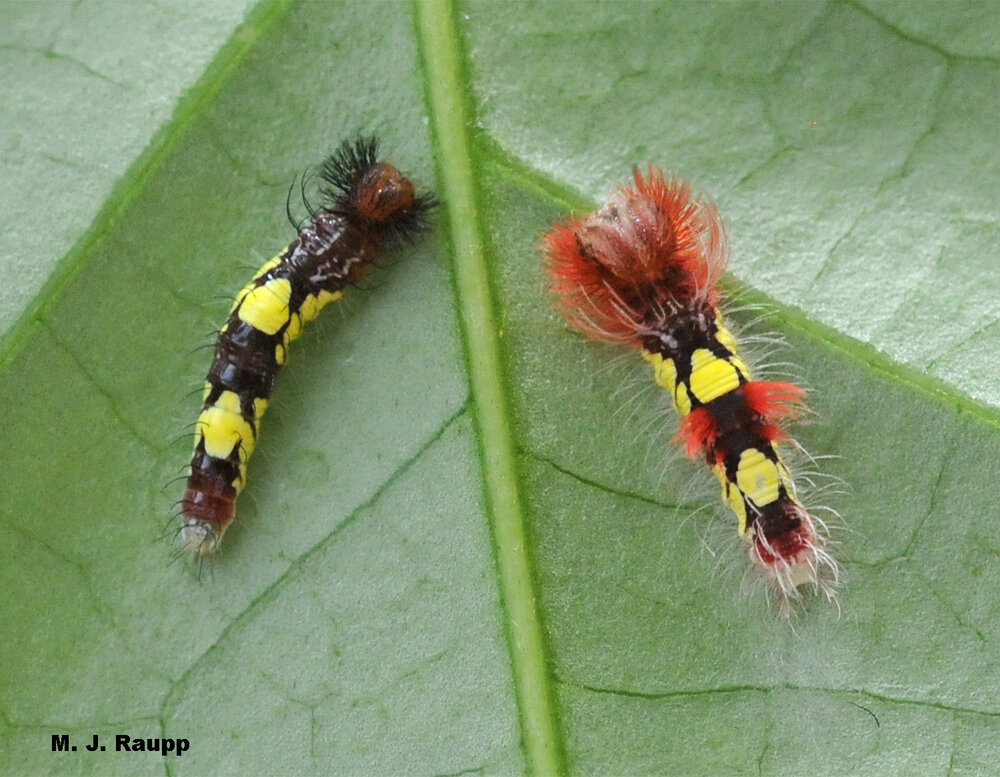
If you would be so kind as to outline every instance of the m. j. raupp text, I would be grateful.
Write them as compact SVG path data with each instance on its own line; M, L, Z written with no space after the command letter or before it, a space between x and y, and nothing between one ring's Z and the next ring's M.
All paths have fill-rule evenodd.
M113 750L117 752L157 752L164 756L172 753L180 756L190 749L190 741L185 738L173 738L133 737L123 734L117 734L114 738ZM53 752L74 752L78 750L77 746L71 744L69 734L53 734L51 748ZM98 736L94 734L90 743L83 746L84 751L99 752L108 750L108 745L102 744Z

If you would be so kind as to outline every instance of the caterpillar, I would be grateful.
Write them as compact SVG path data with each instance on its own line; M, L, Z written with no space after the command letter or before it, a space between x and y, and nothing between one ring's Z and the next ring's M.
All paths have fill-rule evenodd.
M800 596L799 586L809 586L833 600L840 571L827 549L827 526L799 503L791 473L781 454L781 444L795 445L781 423L804 408L805 391L793 383L756 381L738 353L736 339L723 321L717 285L728 262L728 238L714 203L693 194L688 186L651 166L645 176L637 167L633 169L634 186L620 186L608 205L583 219L555 226L542 240L555 307L572 327L593 340L616 342L636 348L652 367L657 384L667 392L681 421L676 437L689 458L702 457L721 485L723 503L737 516L740 536L748 543L751 561L774 583L783 604Z
M201 557L214 555L235 515L236 499L245 486L248 460L256 445L276 377L287 359L289 344L299 336L305 324L315 319L324 306L342 297L345 288L359 280L387 241L410 240L426 227L426 216L435 203L431 193L417 194L413 183L391 165L378 160L378 142L373 137L344 142L320 167L322 206L314 210L303 195L310 219L296 224L286 203L286 210L299 235L283 251L263 265L236 297L219 334L204 387L203 406L195 426L194 449L185 493L180 502L182 523L179 530L181 549Z

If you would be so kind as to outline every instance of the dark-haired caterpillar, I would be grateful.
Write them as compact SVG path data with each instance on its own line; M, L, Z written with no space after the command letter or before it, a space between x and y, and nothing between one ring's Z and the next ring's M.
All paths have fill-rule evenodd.
M182 549L204 557L218 552L223 535L235 516L235 501L246 483L247 462L254 448L277 374L286 361L289 344L300 335L304 324L315 319L323 306L341 297L345 287L360 279L387 239L410 239L425 226L425 216L435 203L431 194L416 194L414 185L393 166L378 160L376 139L364 138L344 143L322 165L324 206L310 212L310 219L298 228L298 237L276 257L265 263L236 297L219 335L205 385L203 408L196 422L194 451L186 491L181 501L182 523L180 533Z
M557 226L542 241L557 308L574 328L594 339L622 343L637 348L654 369L656 382L669 393L681 421L678 437L690 457L703 456L721 484L723 500L738 517L740 535L749 543L751 559L775 582L783 603L799 595L798 586L807 585L833 599L839 568L825 549L825 526L799 503L791 475L780 454L779 443L789 437L778 422L795 414L806 394L793 383L755 381L737 353L736 341L723 322L716 285L727 266L728 241L714 204L693 196L685 183L669 179L652 166L646 176L634 169L635 188L621 187L607 206L584 219Z

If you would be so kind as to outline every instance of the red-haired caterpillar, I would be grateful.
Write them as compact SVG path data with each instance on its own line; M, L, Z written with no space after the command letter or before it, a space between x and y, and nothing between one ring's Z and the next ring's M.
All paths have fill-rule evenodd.
M180 533L182 549L202 557L217 553L225 531L234 518L236 499L246 483L246 470L277 375L286 360L289 344L300 335L304 325L317 317L321 308L342 296L344 288L360 279L387 240L409 240L423 228L426 215L435 202L430 194L417 194L414 185L393 166L377 159L378 144L374 138L360 138L352 143L346 141L321 166L323 206L313 209L306 224L297 224L298 236L282 253L265 263L237 295L219 335L204 389L204 404L195 426L195 442L186 491L181 501L182 523Z
M729 242L714 204L692 195L688 186L651 167L646 176L634 169L634 188L622 186L607 206L585 218L558 225L542 240L556 306L571 326L591 338L625 344L637 348L654 369L656 382L669 393L681 421L678 438L690 458L702 456L721 484L723 501L738 517L740 535L750 544L750 557L775 583L783 602L799 596L798 586L807 585L833 599L839 568L826 550L825 526L799 503L792 478L780 452L780 443L789 439L780 422L796 413L806 393L793 383L754 381L720 312L717 285L726 267Z

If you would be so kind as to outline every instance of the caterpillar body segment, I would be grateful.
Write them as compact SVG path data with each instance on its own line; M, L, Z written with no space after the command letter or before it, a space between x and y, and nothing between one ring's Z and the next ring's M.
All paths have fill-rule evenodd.
M739 534L749 545L750 558L776 585L783 602L799 596L799 586L809 586L833 599L839 568L826 550L825 526L802 506L781 450L783 442L790 441L783 423L802 409L806 392L792 383L755 380L739 354L736 339L723 321L716 285L726 267L728 248L726 235L714 204L692 195L686 184L667 178L652 166L646 174L634 169L634 187L621 187L607 206L585 218L557 226L542 241L556 307L572 326L592 339L614 341L635 347L652 367L656 382L667 392L681 421L677 438L690 458L702 457L720 483L723 503L737 516Z
M341 298L346 287L360 279L387 239L410 238L423 227L424 218L434 203L430 194L416 194L413 184L394 167L377 160L377 141L361 138L353 143L346 142L324 163L321 173L325 201L299 229L297 238L277 256L265 263L236 297L221 328L205 384L202 410L195 425L195 442L186 491L181 501L182 523L180 534L182 549L202 557L217 553L223 536L234 517L236 500L246 483L248 457L253 453L278 372L287 361L289 345L327 304Z

